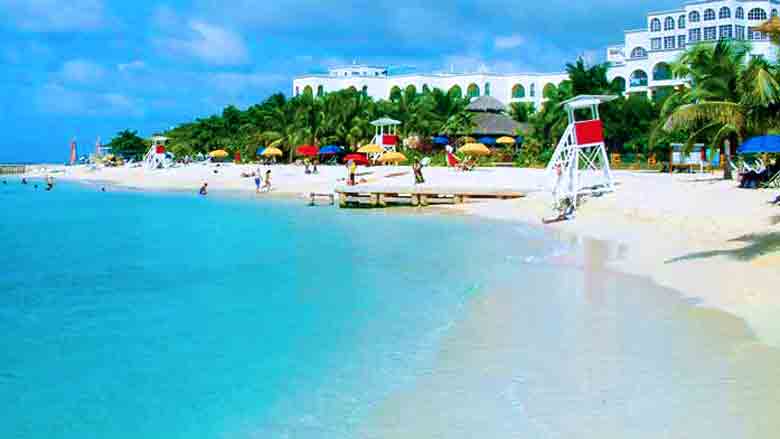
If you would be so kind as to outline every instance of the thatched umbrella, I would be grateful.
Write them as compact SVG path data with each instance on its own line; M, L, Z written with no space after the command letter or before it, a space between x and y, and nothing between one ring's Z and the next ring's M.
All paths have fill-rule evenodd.
M780 44L780 17L774 16L767 21L756 27L753 27L753 30L758 31L770 35L772 41L776 44Z

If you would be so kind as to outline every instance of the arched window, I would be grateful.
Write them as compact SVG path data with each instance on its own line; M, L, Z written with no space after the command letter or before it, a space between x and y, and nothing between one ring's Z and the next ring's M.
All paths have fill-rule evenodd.
M731 12L729 8L727 7L724 7L720 8L719 13L718 15L719 19L727 19L731 17Z
M673 79L672 72L670 66L666 63L663 62L656 64L653 70L653 80L656 81L668 80Z
M744 9L741 7L737 7L735 11L735 18L742 19L744 18Z
M671 17L667 17L664 21L664 30L666 31L670 30L674 30L675 26L675 20Z
M535 97L536 93L536 89L535 84L531 84L530 87L530 97Z
M312 95L313 94L313 90L311 86L308 85L304 87L304 94L308 95Z
M612 81L612 85L613 89L618 91L623 92L626 90L626 80L621 77L617 77Z
M480 95L480 90L478 86L476 84L472 83L467 88L467 96L470 98L479 97Z
M448 94L453 97L461 98L463 94L462 95L462 90L460 86L456 85L455 85L449 89Z
M517 84L513 86L512 91L512 98L520 99L525 97L525 90L524 86L520 84Z
M751 20L766 20L767 16L766 11L760 8L754 8L749 11L748 15L748 19Z
M684 15L680 15L678 18L678 28L681 29L685 29L686 27L686 16Z
M648 82L648 78L646 73L642 70L635 70L632 74L630 78L630 83L631 87L647 86Z
M771 14L772 17L774 17L778 15L778 10L776 9L772 9Z
M647 52L645 48L641 47L635 47L631 52L631 57L632 59L643 58L647 57Z
M705 21L711 21L716 19L716 15L714 10L712 9L705 9L703 15L704 22Z
M544 86L543 91L543 97L546 98L551 98L554 93L555 93L557 89L555 85L551 83L549 83Z
M660 19L656 18L655 18L651 20L651 22L650 26L651 32L659 32L661 29L661 23Z
M317 88L317 96L320 97L324 95L324 89L323 85L319 85Z
M693 12L690 12L688 21L691 23L698 22L700 21L700 16L699 12L695 11L691 11Z
M484 92L485 96L490 96L491 94L491 86L489 82L486 82L484 86Z

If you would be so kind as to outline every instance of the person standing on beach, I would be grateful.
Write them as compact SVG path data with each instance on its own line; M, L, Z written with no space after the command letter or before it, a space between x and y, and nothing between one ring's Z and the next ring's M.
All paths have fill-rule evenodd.
M199 195L200 195L204 196L208 194L208 183L206 182L204 182L199 191Z
M261 177L262 174L259 168L258 168L257 172L255 175L254 180L256 187L256 193L260 193L261 183L262 178Z
M422 165L419 160L415 160L415 161L412 167L415 180L415 185L425 183L425 181L424 177L422 173Z
M356 183L356 175L357 165L355 161L351 159L348 163L349 180L348 184L354 186Z
M270 192L271 190L271 171L270 169L266 171L264 182L262 188L262 192Z

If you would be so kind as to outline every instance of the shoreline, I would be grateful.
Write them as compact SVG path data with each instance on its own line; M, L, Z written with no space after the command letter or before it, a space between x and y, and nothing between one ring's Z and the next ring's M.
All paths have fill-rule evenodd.
M780 294L775 293L780 280L780 209L765 203L776 195L773 191L753 191L737 189L734 182L720 180L718 174L663 174L643 172L614 171L619 184L616 193L588 199L574 220L549 225L541 224L541 218L550 215L548 192L528 190L540 186L546 181L542 170L514 168L485 168L465 175L443 168L426 168L425 173L430 182L488 187L514 187L529 194L519 200L485 201L455 206L440 206L428 208L431 212L461 214L525 224L565 236L574 236L622 244L628 249L623 258L608 264L613 269L649 279L661 286L676 290L699 306L719 309L744 320L760 341L780 348ZM216 193L233 192L253 194L254 184L251 178L241 178L239 173L271 168L275 191L257 196L264 198L303 198L307 192L332 192L344 175L343 167L321 166L319 175L304 175L302 167L287 165L264 166L232 164L218 168L200 165L151 171L140 168L105 168L93 172L81 167L70 168L55 178L70 181L108 185L140 191L195 192L200 182L208 180L210 189ZM369 185L375 182L408 184L411 177L408 167L361 168ZM41 177L33 172L27 177Z

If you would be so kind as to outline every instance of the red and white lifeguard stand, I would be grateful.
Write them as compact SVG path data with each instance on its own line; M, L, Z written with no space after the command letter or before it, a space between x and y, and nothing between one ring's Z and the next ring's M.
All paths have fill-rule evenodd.
M562 104L567 112L569 124L558 144L551 160L546 169L553 182L552 187L554 202L556 206L563 200L568 198L576 207L578 198L583 195L601 194L611 192L615 190L604 139L603 123L600 119L598 108L600 104L614 100L617 96L599 95L581 95L566 101ZM584 120L578 121L577 116Z
M166 168L171 165L171 160L167 157L165 144L169 140L167 137L159 136L154 136L152 139L152 145L148 151L144 159L144 163L148 169L155 169Z
M402 122L387 117L383 117L370 123L375 127L375 135L372 141L373 144L379 145L384 148L385 152L395 152L399 141L399 137L397 133L397 128Z

